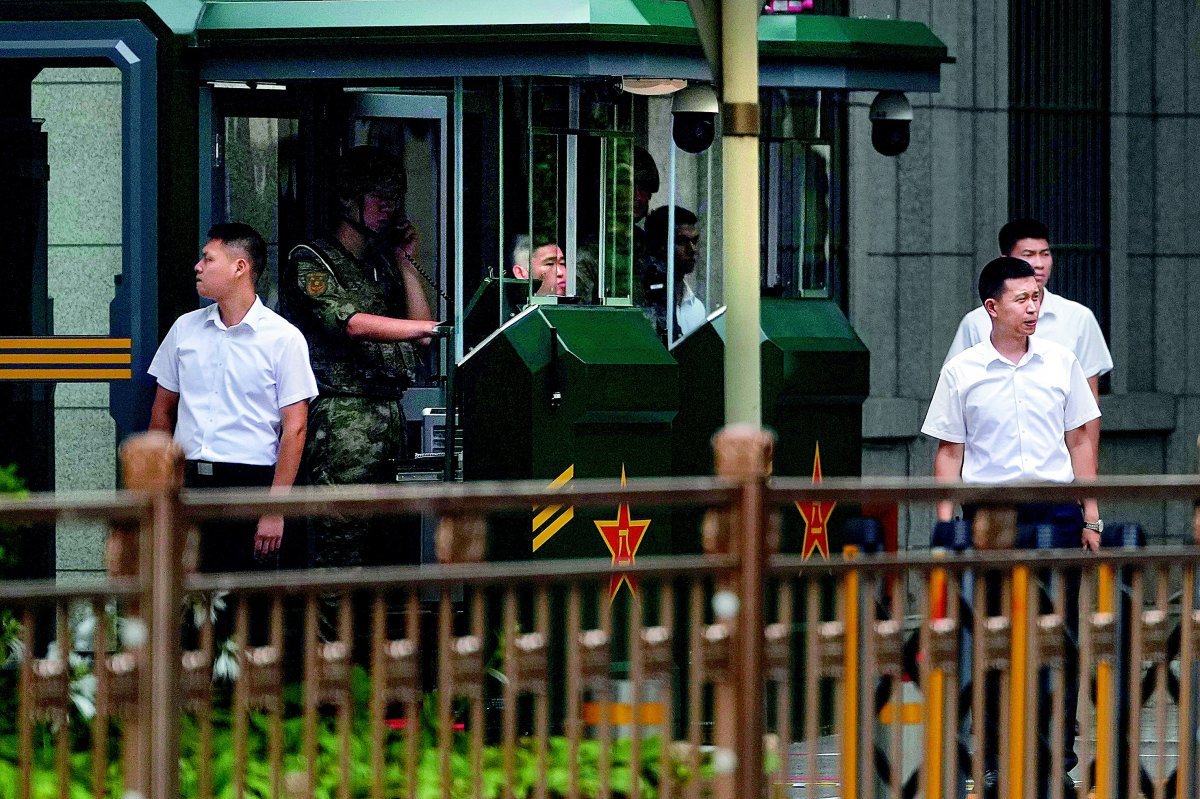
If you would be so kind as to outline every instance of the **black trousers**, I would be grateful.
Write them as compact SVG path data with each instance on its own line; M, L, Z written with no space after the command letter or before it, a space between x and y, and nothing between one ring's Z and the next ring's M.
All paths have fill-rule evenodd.
M200 525L199 571L208 573L249 571L275 567L278 561L277 554L266 560L257 560L254 555L254 541L258 522L257 518L237 518L225 520L210 520ZM241 488L270 487L274 476L274 466L194 461L188 460L185 465L184 485L189 488Z
M280 556L276 553L265 559L254 558L254 543L258 521L257 517L210 520L200 524L199 571L205 573L240 572L278 568ZM271 486L274 475L274 466L194 461L187 461L185 465L184 485L189 488L258 488ZM263 596L249 597L249 641L243 644L256 645L266 644L269 631L269 604ZM214 636L218 644L234 634L234 613L238 600L232 596L225 599L226 608L214 619ZM283 542L289 541L286 529Z
M1075 503L1030 503L1017 506L1017 530L1016 547L1022 549L1078 549L1082 546L1083 510ZM1077 568L1059 572L1064 582L1064 726L1062 733L1065 772L1073 769L1079 761L1075 750L1076 724L1079 690L1079 596L1081 573ZM1039 669L1038 679L1039 698L1037 755L1039 780L1044 783L1064 776L1051 774L1051 757L1052 683L1048 669ZM984 741L985 770L998 767L1000 712L1000 674L990 671L985 678L986 723ZM1001 609L1001 583L993 574L988 576L986 590L987 614L994 615L1008 612ZM1034 573L1042 586L1039 601L1039 613L1052 613L1052 595L1049 582L1051 574L1043 571ZM972 522L976 507L964 507L964 517ZM1038 793L1044 796L1048 786L1041 785Z

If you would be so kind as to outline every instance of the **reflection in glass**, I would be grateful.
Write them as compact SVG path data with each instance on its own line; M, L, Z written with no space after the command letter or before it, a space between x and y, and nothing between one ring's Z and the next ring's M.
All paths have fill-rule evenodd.
M831 97L815 90L771 89L762 92L763 128L761 154L763 270L762 289L765 296L830 298L834 293L835 250L834 245L833 146L831 142Z
M633 144L630 99L603 82L586 81L578 83L535 82L529 87L528 218L532 252L557 245L566 259L567 291L583 303L628 305L632 303L633 257ZM538 298L555 294L534 278L535 269L530 269L529 296L533 302L555 301Z
M563 167L566 156L567 143L566 137L553 134L536 133L531 136L531 145L529 181L529 227L532 239L529 250L531 254L554 247L561 249L566 241L565 216L562 212L566 185L566 171ZM532 263L525 263L528 283L528 297L547 296L555 292L543 292L540 280L535 279Z
M408 117L360 117L353 121L352 146L374 145L396 155L403 161L406 176L407 192L393 222L397 225L407 219L419 233L419 248L416 253L418 268L423 274L423 287L430 306L441 319L450 315L443 294L448 283L445 233L441 218L444 196L441 131L440 120Z
M229 116L225 118L224 131L225 148L223 221L241 221L254 227L266 240L268 247L268 262L259 280L258 291L265 304L275 310L279 308L278 276L280 231L279 210L282 196L295 196L295 163L292 154L298 131L298 120L282 118Z
M763 285L764 295L792 297L828 297L830 286L830 155L828 146L785 141L767 143L763 149L763 199L766 257Z
M631 138L601 138L602 188L600 195L603 231L600 261L604 264L604 295L609 304L629 304L632 300L633 226L633 144Z
M688 153L674 146L672 139L672 97L648 97L646 102L647 118L646 158L651 160L662 182L646 200L649 211L662 208L664 213L671 204L696 216L693 233L698 234L698 247L695 253L695 267L689 276L676 278L686 284L686 293L693 294L703 306L705 315L719 307L723 298L723 277L721 260L720 215L719 203L713 203L713 187L720 185L720 146L712 146L698 154ZM652 253L647 252L637 260L640 275L650 263ZM651 276L643 274L639 294L645 294L645 284L652 282ZM658 255L664 265L666 258L666 244ZM683 286L677 286L678 291L684 291ZM646 230L644 220L641 229Z

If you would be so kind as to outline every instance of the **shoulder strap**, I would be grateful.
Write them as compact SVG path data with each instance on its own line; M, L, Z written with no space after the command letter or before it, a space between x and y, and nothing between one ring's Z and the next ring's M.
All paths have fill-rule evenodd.
M289 253L289 259L295 258L301 250L306 250L314 256L317 262L321 264L330 274L339 288L344 288L341 284L336 273L328 261L328 256L320 250L316 244L300 244L295 246Z

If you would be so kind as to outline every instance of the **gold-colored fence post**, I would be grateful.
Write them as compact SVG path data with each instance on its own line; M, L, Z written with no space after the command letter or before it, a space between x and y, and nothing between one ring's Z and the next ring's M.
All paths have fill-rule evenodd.
M127 750L125 788L127 793L137 793L148 799L167 799L178 796L179 710L181 703L181 658L179 611L182 594L184 533L179 502L184 462L182 451L168 434L152 431L128 438L119 449L124 487L153 494L150 516L137 531L124 527L113 531L107 552L109 573L114 576L140 576L141 596L129 612L145 624L146 639L136 653L139 691L137 712L131 714L126 730L131 747Z
M764 570L769 548L768 536L770 511L765 502L765 483L772 470L774 435L753 425L738 424L726 427L714 436L714 455L717 475L738 482L742 489L740 500L723 529L713 529L712 518L706 523L705 548L707 552L728 552L738 555L738 571L718 577L717 593L732 594L738 612L726 621L733 627L732 667L714 687L714 735L717 775L714 781L714 797L761 797L763 784L764 684L763 678Z
M1034 773L1028 767L1032 760L1033 736L1030 725L1036 710L1036 680L1029 646L1031 627L1032 588L1028 566L1013 566L1011 573L1000 573L1003 594L1000 612L1009 633L1007 671L1001 682L1000 719L982 719L977 715L974 721L977 744L983 745L985 738L981 726L999 724L999 761L1003 769L999 794L1010 799L1020 799L1027 794ZM972 526L973 544L979 550L1013 549L1016 541L1016 509L1009 507L982 507L977 510ZM996 660L989 656L987 663L977 663L973 682L977 686L973 703L975 711L981 715L984 708L980 686L985 679L987 667ZM986 625L976 631L977 640L983 641L982 653L977 646L977 655L993 650L1003 633L1002 629L986 630ZM980 618L991 619L986 610L984 590L976 590L976 612ZM980 786L984 753L976 750L974 773L976 786Z
M926 697L925 728L925 765L922 781L925 798L938 799L952 795L947 789L945 773L953 770L953 758L947 756L947 748L953 754L953 748L946 745L946 737L953 737L954 725L946 723L947 694L955 691L949 679L953 674L946 666L952 661L941 651L934 653L934 639L945 627L948 617L949 595L947 573L944 568L934 568L929 575L921 634L921 649L926 655L921 665L921 685ZM944 552L935 554L944 558Z

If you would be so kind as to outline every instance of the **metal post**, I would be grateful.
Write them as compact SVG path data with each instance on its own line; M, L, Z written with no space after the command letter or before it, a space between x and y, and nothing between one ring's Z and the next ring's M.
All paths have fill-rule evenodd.
M1194 653L1185 658L1181 646L1181 696L1186 694L1187 700L1180 702L1181 710L1178 736L1180 743L1180 772L1186 779L1178 779L1178 797L1195 796L1200 787L1200 769L1196 768L1197 754L1195 729L1196 720L1200 718L1200 664L1195 659ZM1200 581L1196 580L1196 568L1194 563L1184 567L1186 571L1184 582L1185 590L1183 632L1182 641L1193 641L1196 619L1193 615L1200 606ZM1200 503L1193 509L1193 541L1200 544ZM1200 450L1200 436L1196 444ZM1190 668L1184 668L1185 664L1190 664Z
M184 536L180 521L179 494L181 488L184 462L182 451L168 434L152 431L129 438L119 450L125 487L153 493L150 517L135 540L125 531L114 531L114 546L109 549L109 572L115 576L140 576L143 597L131 609L131 615L142 618L148 636L137 654L140 691L138 712L132 715L125 732L133 744L127 760L126 792L153 799L168 799L179 795L179 709L181 705L181 658L179 611L182 594Z
M1035 697L1036 674L1032 670L1028 645L1032 620L1032 590L1028 566L1017 566L1012 571L1011 606L1011 656L1008 718L1009 722L1009 744L1007 770L1007 796L1011 799L1021 799L1027 795L1027 768L1033 748L1032 736L1028 735L1031 722L1031 706Z
M1095 711L1096 739L1095 772L1095 795L1097 799L1111 799L1117 794L1113 791L1115 776L1115 753L1116 736L1115 729L1117 713L1115 689L1116 685L1113 662L1104 659L1096 665L1096 688ZM1115 600L1115 572L1111 564L1101 564L1098 570L1097 609L1098 614L1114 614L1117 610Z
M774 435L753 425L732 425L720 431L714 439L714 458L718 475L739 483L742 488L739 502L716 531L705 530L706 552L731 552L738 556L738 570L718 578L718 594L723 595L728 616L720 619L732 627L732 655L729 673L714 686L714 742L718 751L713 795L722 799L762 796L763 783L763 734L765 730L763 662L764 636L763 581L768 549L767 533L770 515L764 500L765 483L772 469Z
M944 724L947 699L947 675L942 663L929 663L927 653L923 687L926 692L925 735L925 758L924 795L929 799L941 799L946 796L944 771L947 766L945 755L945 738L954 728L947 730ZM937 568L930 573L927 594L927 607L928 619L925 625L924 650L929 653L930 629L936 620L946 618L947 598L947 574L945 569Z
M455 198L454 223L454 258L453 321L454 327L453 338L454 344L451 356L455 363L462 360L464 353L464 275L465 271L464 228L463 218L464 210L464 141L463 137L464 113L464 89L462 77L454 80L453 108L454 122L454 194Z
M669 350L675 343L674 331L676 311L675 288L675 252L676 230L676 169L677 165L676 146L672 143L669 157L668 222L667 226L666 273L665 287L666 293L666 339Z
M578 218L578 180L579 158L578 153L580 121L580 82L576 80L570 83L568 103L568 123L573 132L567 135L566 214L566 240L564 250L567 267L567 278L566 295L577 296ZM537 246L531 238L531 255Z
M843 794L848 797L859 796L858 783L860 726L858 722L860 710L860 696L866 696L860 690L860 628L859 623L861 607L860 592L860 573L856 570L849 570L843 576L842 608L841 617L844 626L843 693L840 726L843 743L843 750L841 767ZM843 548L844 559L852 560L858 557L858 546L848 545ZM807 743L810 751L816 748L817 742L815 737L810 737ZM816 781L816 771L810 770L808 776L810 785ZM818 699L811 693L805 700L814 704ZM791 746L790 740L783 745Z
M760 258L758 56L758 20L760 4L749 0L721 0L723 216L723 264L726 279L725 414L726 424L747 423L757 426L761 424L760 289Z

